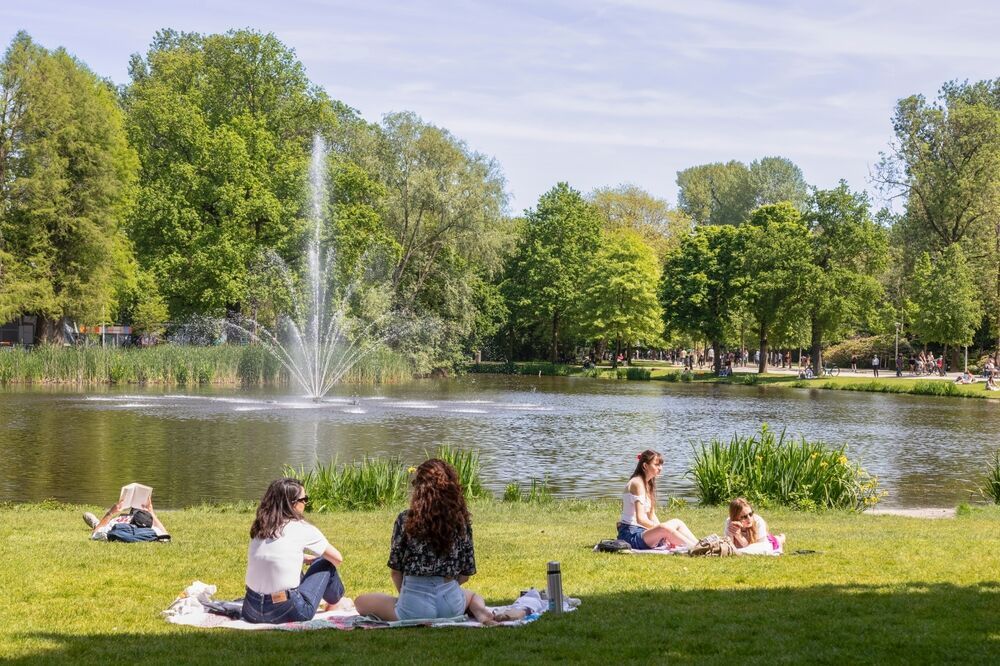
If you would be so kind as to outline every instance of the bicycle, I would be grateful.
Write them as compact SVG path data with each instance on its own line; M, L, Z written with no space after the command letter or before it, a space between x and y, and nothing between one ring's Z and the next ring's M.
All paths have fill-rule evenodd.
M840 369L838 366L831 364L824 366L823 371L823 376L838 376L840 373Z

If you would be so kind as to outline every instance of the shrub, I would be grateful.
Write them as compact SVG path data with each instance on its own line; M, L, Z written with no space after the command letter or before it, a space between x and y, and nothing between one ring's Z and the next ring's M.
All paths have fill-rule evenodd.
M311 501L310 509L319 512L341 509L350 510L366 510L403 504L407 497L407 472L397 458L382 459L365 457L360 461L338 467L335 460L328 465L317 464L316 468L308 472L301 468L297 469L285 465L284 474L301 480Z
M993 458L988 467L983 480L984 482L980 490L983 496L995 504L1000 504L1000 449L993 453Z
M631 380L649 381L651 377L651 370L647 368L637 367L628 367L626 370L626 379Z
M685 371L681 373L680 378L682 382L692 382L694 377L693 372Z
M681 375L680 371L671 371L666 373L663 377L664 380L668 382L676 382L680 381Z
M784 431L777 437L764 423L759 433L749 437L734 435L729 443L715 439L695 450L694 463L688 474L694 481L700 502L711 505L725 503L738 496L743 496L756 503L785 505L803 509L820 509L833 508L860 511L877 503L885 494L879 487L877 478L870 475L858 464L851 463L845 453L847 447L829 448L820 442L809 442L804 437L797 441L786 437Z
M508 483L505 487L503 498L503 502L514 503L545 504L552 502L554 498L549 477L547 476L541 479L531 479L530 485L526 490L522 488L520 484L515 481Z
M759 374L755 373L747 373L742 376L742 383L745 385L757 385L759 382Z
M858 369L871 369L870 362L873 355L877 352L882 362L882 370L887 371L893 368L895 345L895 337L892 333L880 336L864 337L848 339L830 347L824 353L824 361L838 366L842 368L849 368L852 354L858 356ZM912 346L904 337L899 338L899 351L904 357L908 357L912 351Z
M481 466L478 454L475 450L466 450L453 448L446 444L439 447L434 456L452 465L456 470L465 495L468 500L487 496L488 492L482 483L481 474ZM425 452L427 459L432 456Z

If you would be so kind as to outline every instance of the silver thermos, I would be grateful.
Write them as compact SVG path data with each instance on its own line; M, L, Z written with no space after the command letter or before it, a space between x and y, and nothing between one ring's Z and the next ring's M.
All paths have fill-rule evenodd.
M549 610L555 613L563 613L563 593L560 564L558 561L549 561L547 567L547 595L549 606Z

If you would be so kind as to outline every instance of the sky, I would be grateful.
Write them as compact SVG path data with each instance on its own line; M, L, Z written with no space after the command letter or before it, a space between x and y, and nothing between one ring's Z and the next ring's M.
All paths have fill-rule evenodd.
M55 0L0 0L0 42L5 46L20 29L48 48L64 47L100 75L126 84L129 55L145 52L156 30L166 27L209 34L244 27L273 33L296 52L311 80L376 123L387 112L408 110L453 133L473 150L496 158L506 176L512 214L533 206L540 195L562 180L586 194L597 187L633 184L673 203L677 200L676 172L685 168L710 162L784 156L800 166L808 183L826 189L844 178L854 190L869 189L877 206L885 202L871 186L871 171L892 138L891 116L897 99L918 93L933 98L944 81L1000 77L996 56L1000 10L986 0L947 3L918 0L737 1L733 0L499 0L495 2L446 0L217 0L150 2Z

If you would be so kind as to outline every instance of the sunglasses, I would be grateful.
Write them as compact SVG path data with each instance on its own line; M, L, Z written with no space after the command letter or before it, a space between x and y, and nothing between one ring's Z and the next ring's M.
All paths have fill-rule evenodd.
M309 504L310 499L307 495L300 498L296 499L294 503L298 503L301 502L305 504Z
M737 520L742 522L751 518L754 516L754 512L751 510L750 512L739 517L738 518Z

